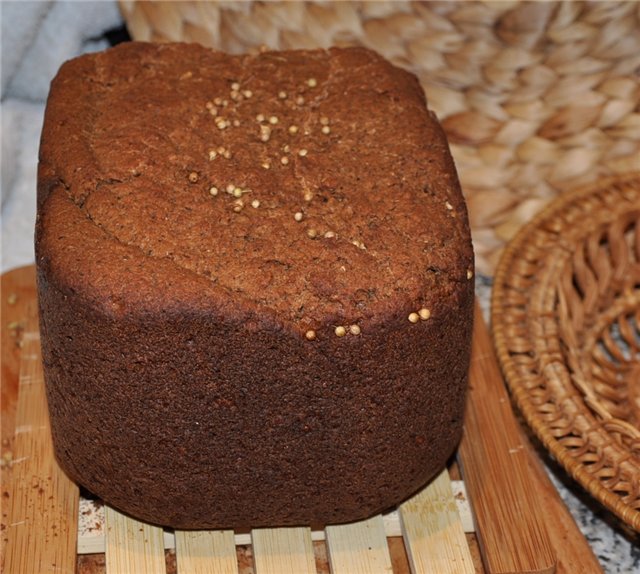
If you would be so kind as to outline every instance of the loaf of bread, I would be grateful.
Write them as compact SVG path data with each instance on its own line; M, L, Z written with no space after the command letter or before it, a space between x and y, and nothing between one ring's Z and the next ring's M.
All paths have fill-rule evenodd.
M465 206L446 139L415 77L365 49L269 52L248 56L230 56L195 45L130 43L65 63L52 84L41 141L36 246L43 357L54 442L58 460L69 476L111 505L144 521L182 528L234 528L285 525L321 525L357 520L393 507L425 485L445 465L460 438L472 332L473 256Z

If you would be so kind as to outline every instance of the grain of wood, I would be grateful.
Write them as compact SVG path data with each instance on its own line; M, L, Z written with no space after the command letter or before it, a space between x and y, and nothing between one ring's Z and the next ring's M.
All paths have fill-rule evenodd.
M162 529L130 518L110 507L105 505L106 547L106 574L165 574L166 568Z
M29 310L35 310L35 269L32 265L2 274L0 293L0 326L1 356L0 360L1 380L0 404L2 409L2 415L0 419L0 427L3 440L1 446L3 456L11 449L15 425L15 420L17 405L22 337ZM4 472L5 467L0 465Z
M531 473L531 486L541 504L541 511L543 516L547 517L545 524L553 545L557 558L556 574L570 574L578 572L582 574L602 574L603 570L590 546L584 536L579 530L574 520L542 466L540 461L533 451L532 446L525 441L529 468Z
M45 573L51 572L74 574L76 556L78 500L78 487L68 479L55 460L50 429L41 359L36 307L33 303L28 307L21 348L14 450L13 454L10 501L5 566L7 572L18 574Z
M381 514L369 519L345 525L326 527L325 532L327 545L332 574L388 574L392 572L391 558L387 541L384 522Z
M251 531L255 570L256 574L316 574L315 562L310 528L293 528L257 529Z
M175 540L177 566L179 574L238 574L238 564L233 530L222 530L220 531L175 531Z
M91 501L80 498L80 512L81 516L78 539L78 554L105 553L104 511L102 506L97 506ZM469 501L463 481L459 480L452 480L451 484L459 515L462 522L463 528L466 533L473 533L474 528ZM400 520L397 509L381 515L384 531L387 538L401 536ZM164 531L164 550L178 547L176 540L178 534L170 531ZM247 532L234 533L233 539L236 546L247 545L251 544L251 534ZM315 529L311 531L312 542L326 540L326 531L321 529Z
M430 483L428 487L401 505L399 511L404 540L413 574L473 574L475 569L466 538L453 496L448 471L445 469Z
M527 454L520 430L511 409L509 398L503 384L493 349L479 306L476 305L475 326L470 373L470 382L463 437L459 450L459 460L474 514L485 568L491 574L534 573L552 574L556 568L556 555L545 526L539 493L532 488Z

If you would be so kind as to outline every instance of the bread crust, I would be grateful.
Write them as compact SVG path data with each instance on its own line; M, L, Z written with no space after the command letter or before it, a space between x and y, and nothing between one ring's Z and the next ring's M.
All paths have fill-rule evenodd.
M52 85L41 142L36 249L43 356L56 455L71 477L110 504L145 521L181 528L231 528L348 522L388 509L416 491L444 466L460 438L472 330L473 256L465 206L444 134L430 112L416 78L363 49L267 53L255 56L228 56L195 45L130 43L96 55L83 56L64 65ZM221 116L231 124L221 129L215 124Z

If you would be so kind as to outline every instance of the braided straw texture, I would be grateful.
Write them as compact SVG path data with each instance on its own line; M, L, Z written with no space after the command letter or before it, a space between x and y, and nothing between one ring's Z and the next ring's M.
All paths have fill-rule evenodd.
M492 327L498 356L513 397L527 421L549 451L584 488L634 530L640 531L640 173L606 179L562 195L525 226L507 246L497 268L492 295Z
M194 41L233 53L258 50L262 45L274 49L325 47L332 45L364 45L376 50L395 63L417 74L448 135L468 202L478 270L491 275L504 244L547 203L560 193L608 174L622 173L637 169L640 141L640 3L631 2L230 2L141 2L122 0L120 5L132 37L139 40Z

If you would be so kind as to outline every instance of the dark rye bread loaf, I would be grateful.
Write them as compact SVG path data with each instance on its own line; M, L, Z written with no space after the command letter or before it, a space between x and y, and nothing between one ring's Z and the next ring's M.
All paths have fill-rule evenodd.
M40 154L36 247L44 365L55 447L60 463L72 478L115 507L147 521L186 529L336 523L363 518L396 505L425 484L443 466L460 439L472 326L473 256L465 206L445 137L415 78L365 49L340 49L230 56L197 46L131 43L66 62L53 82L47 107Z

